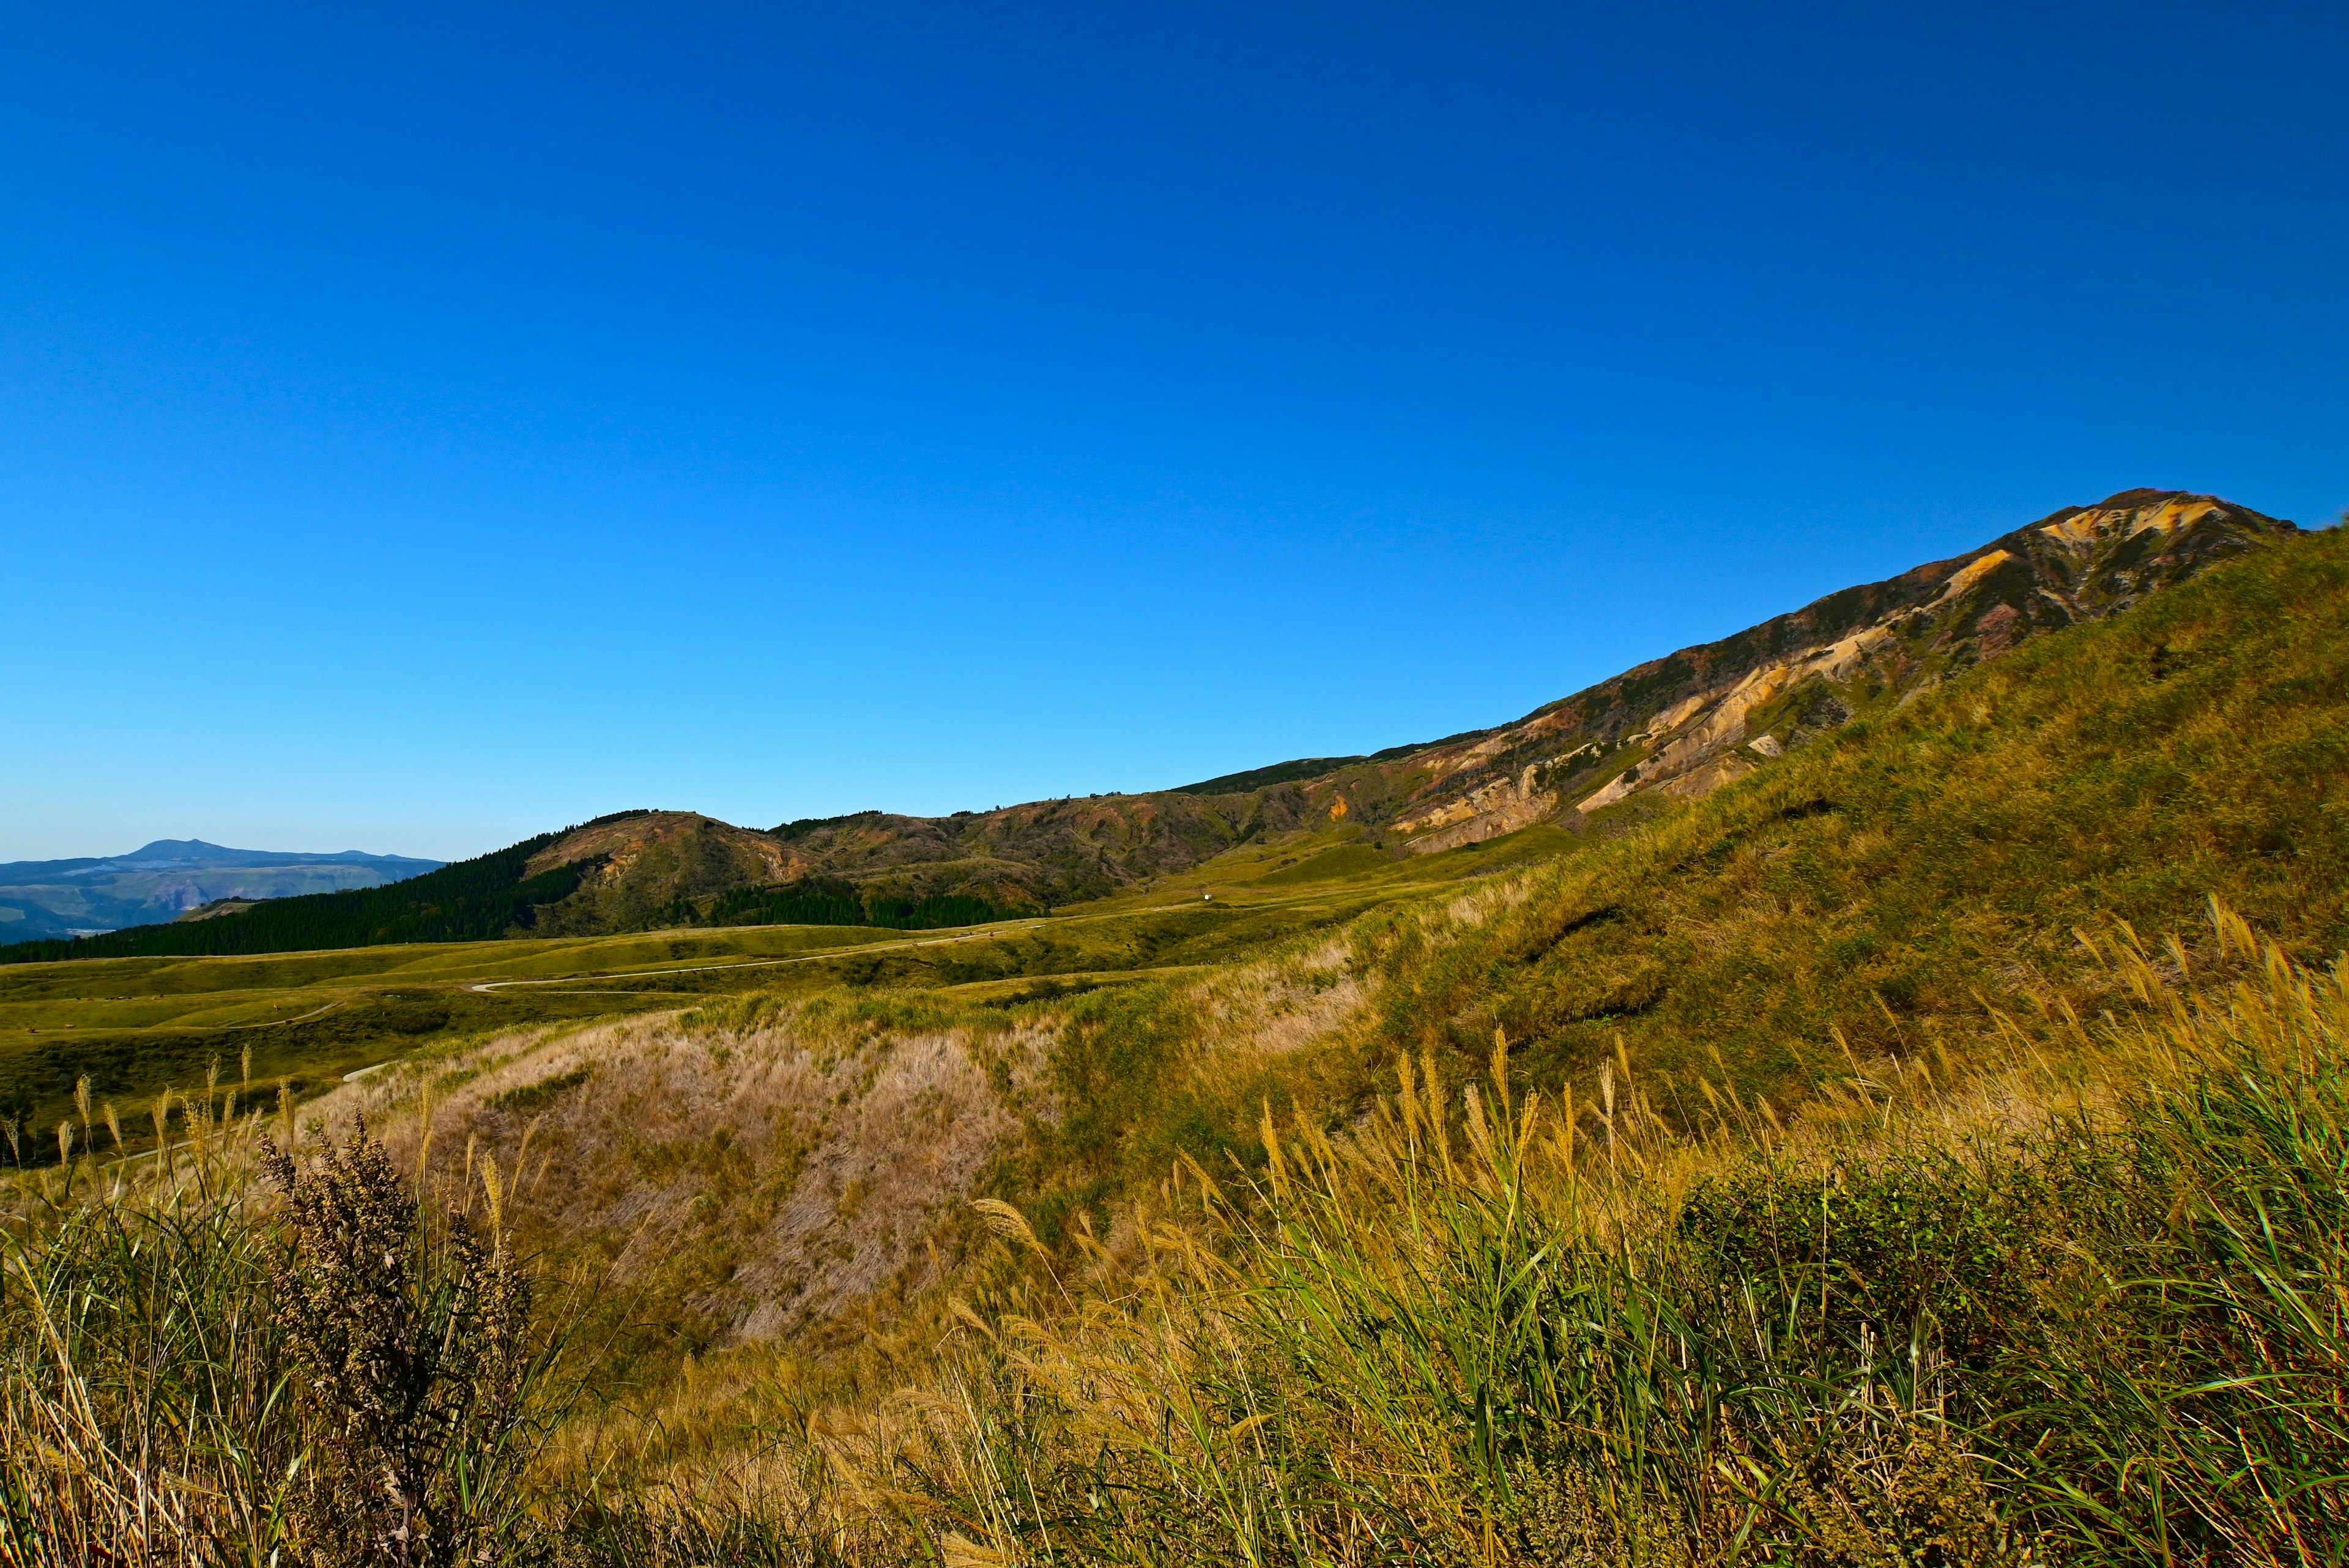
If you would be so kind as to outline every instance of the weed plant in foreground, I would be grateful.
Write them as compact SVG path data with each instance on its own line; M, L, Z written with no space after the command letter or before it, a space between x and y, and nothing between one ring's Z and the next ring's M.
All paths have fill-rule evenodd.
M733 1436L672 1467L612 1412L562 1406L499 1239L500 1178L419 1199L362 1135L262 1183L255 1122L191 1106L167 1158L103 1175L85 1162L28 1179L0 1305L2 1558L17 1563L1259 1564L2335 1564L2349 1557L2349 980L2302 967L2221 910L2208 975L2120 930L2088 945L2138 1005L2130 1020L2060 1024L2065 1052L2017 1027L2008 1059L1954 1083L1918 1064L1854 1072L1797 1115L1718 1088L1705 1125L1663 1117L1623 1061L1588 1102L1513 1093L1504 1037L1485 1081L1447 1084L1432 1058L1400 1063L1389 1096L1346 1127L1265 1110L1260 1180L1187 1165L1073 1264L1040 1244L1020 1208L988 1200L981 1215L1032 1273L1025 1313L964 1313L914 1387L814 1404L688 1378L663 1414Z
M362 1128L341 1147L321 1139L302 1161L277 1150L261 1130L263 1112L238 1117L233 1097L206 1098L157 1109L158 1155L100 1171L88 1161L25 1179L26 1204L5 1242L5 1296L0 1298L0 1561L19 1564L455 1564L498 1561L523 1537L528 1498L521 1484L543 1427L553 1341L531 1333L531 1284L501 1242L499 1172L482 1170L491 1221L486 1236L441 1193L419 1194Z

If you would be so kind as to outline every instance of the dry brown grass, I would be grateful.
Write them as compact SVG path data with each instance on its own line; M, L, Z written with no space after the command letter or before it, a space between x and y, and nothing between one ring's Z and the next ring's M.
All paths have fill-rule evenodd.
M959 1227L959 1209L990 1159L1044 1099L1035 1075L1049 1037L1039 1026L898 1028L796 1004L771 1010L745 1028L685 1021L675 1014L513 1038L347 1086L307 1112L332 1124L365 1112L398 1153L447 1177L489 1161L513 1173L525 1238L600 1266L603 1290L649 1293L698 1328L691 1351L782 1337L807 1338L924 1293L953 1262L936 1244Z
M978 1317L916 1387L806 1416L793 1443L751 1462L850 1535L895 1527L905 1550L971 1563L1602 1563L2012 1564L2044 1563L2334 1563L2349 1532L2349 1417L2337 1376L2349 1312L2340 1229L2349 980L2305 971L2220 911L2217 973L2189 973L2182 946L2147 952L2124 930L2089 945L2141 1010L2132 1022L2000 1021L2007 1049L1957 1082L1930 1060L1870 1062L1799 1115L1723 1097L1702 1133L1680 1131L1619 1062L1595 1104L1514 1100L1500 1060L1485 1084L1442 1086L1433 1060L1407 1063L1369 1121L1334 1136L1311 1119L1266 1127L1265 1179L1247 1191L1193 1170L1135 1214L1140 1260L1085 1295ZM1847 1281L1827 1266L1836 1249L1892 1246L1926 1223L1946 1226L1907 1286L1897 1265ZM1743 1203L1792 1211L1785 1233L1762 1244L1710 1221ZM1016 1209L989 1216L1015 1246L1028 1234ZM1996 1342L1989 1353L1942 1336L1962 1327Z

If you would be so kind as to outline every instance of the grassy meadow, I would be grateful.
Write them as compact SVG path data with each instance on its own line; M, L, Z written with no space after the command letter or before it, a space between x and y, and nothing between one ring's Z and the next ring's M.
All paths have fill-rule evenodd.
M924 987L979 997L1093 972L1129 978L1170 967L1222 961L1291 934L1342 922L1385 900L1555 851L1565 832L1541 829L1506 844L1399 861L1340 830L1228 855L1193 873L1047 920L1023 918L946 933L905 933L874 927L753 925L595 937L421 944L243 957L129 957L0 966L0 1109L25 1135L68 1117L80 1081L137 1121L160 1089L199 1082L215 1065L233 1080L251 1067L247 1095L285 1083L307 1099L350 1073L527 1026L677 1007L710 995Z
M776 926L227 959L110 960L0 969L0 1089L19 1119L0 1312L0 1559L16 1562L1551 1564L2339 1563L2349 1557L2349 1112L2340 1068L2349 1029L2349 549L2326 533L2261 551L2108 622L2051 636L1806 747L1694 805L1650 800L1423 858L1341 825L1242 851L1104 903L960 932Z

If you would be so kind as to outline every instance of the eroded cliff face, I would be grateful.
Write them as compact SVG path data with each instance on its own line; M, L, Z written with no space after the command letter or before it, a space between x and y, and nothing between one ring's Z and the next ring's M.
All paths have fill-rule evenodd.
M2294 526L2205 495L2137 490L2090 507L2067 509L1958 558L1922 565L1889 581L1846 590L1722 641L1682 650L1539 710L1520 722L1381 765L1400 788L1392 828L1414 850L1432 851L1514 830L1557 812L1585 815L1647 791L1692 799L1863 713L1897 704L2033 635L2116 613L2215 563L2297 531Z
M1050 1007L874 1007L852 999L731 997L704 1009L508 1034L464 1049L387 1064L302 1109L302 1119L345 1138L362 1116L406 1170L431 1171L448 1191L478 1193L501 1183L523 1249L549 1258L557 1273L588 1264L601 1295L630 1301L636 1320L664 1322L691 1348L782 1340L823 1349L854 1342L949 1282L990 1237L969 1209L997 1162L1048 1141L1065 1118L1064 1081L1051 1063L1081 1023ZM1208 1092L1345 1040L1375 995L1377 972L1347 939L1174 983L1154 1005L1188 1041L1169 1081ZM1465 929L1489 917L1498 900L1489 893L1450 913L1448 925Z
M968 893L1003 907L1047 906L1091 899L1196 865L1238 845L1308 827L1356 826L1398 852L1428 852L1486 840L1553 818L1572 823L1641 793L1696 798L1863 714L1898 704L2037 634L2114 614L2215 563L2297 531L2295 526L2203 494L2132 490L2089 507L2068 508L1965 554L1836 593L1723 639L1652 660L1506 726L1365 758L1287 764L1185 790L1047 800L936 819L867 811L755 832L684 813L641 813L571 834L533 861L533 871L600 856L607 861L554 915L554 930L635 930L674 899L817 875L848 879L891 898Z

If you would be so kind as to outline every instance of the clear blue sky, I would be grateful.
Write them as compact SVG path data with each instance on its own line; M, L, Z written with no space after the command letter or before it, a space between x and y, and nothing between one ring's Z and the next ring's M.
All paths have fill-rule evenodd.
M0 858L120 851L154 836L457 857L624 806L692 807L750 825L873 806L926 812L1185 780L1296 756L1365 750L1504 720L1633 663L2131 485L2193 488L2314 524L2349 504L2349 13L2337 4L1417 5L9 5L0 38Z

